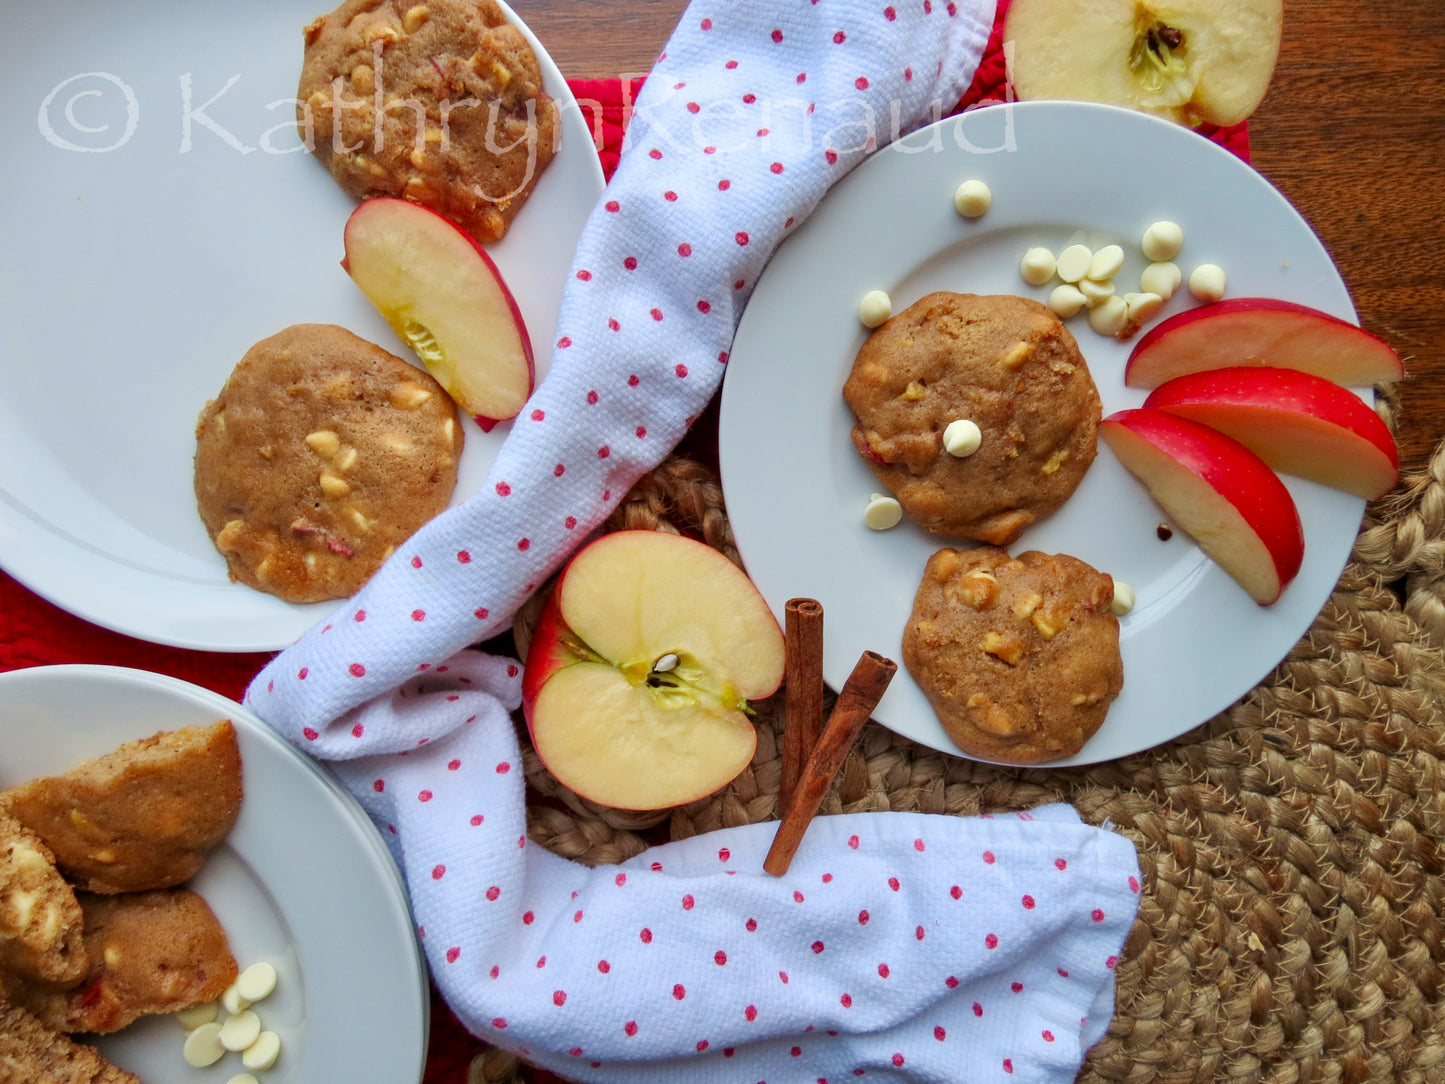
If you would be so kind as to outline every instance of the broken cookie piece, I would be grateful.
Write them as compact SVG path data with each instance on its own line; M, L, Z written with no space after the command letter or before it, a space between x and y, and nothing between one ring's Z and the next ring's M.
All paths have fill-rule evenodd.
M72 889L56 867L54 857L40 837L13 818L0 811L0 969L33 980L64 986L78 983L85 972L86 964L82 941L82 912Z

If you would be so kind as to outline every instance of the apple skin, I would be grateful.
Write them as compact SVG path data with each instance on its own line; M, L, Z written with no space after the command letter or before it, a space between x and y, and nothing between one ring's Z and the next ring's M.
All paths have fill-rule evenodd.
M1236 439L1275 469L1367 499L1378 498L1393 488L1399 480L1398 448L1387 426L1359 396L1332 381L1296 370L1249 366L1218 369L1173 378L1152 391L1142 405L1205 424Z
M401 338L411 344L428 370L484 430L517 415L536 383L534 355L524 316L496 263L475 238L442 214L410 201L387 196L362 201L348 218L343 235L345 254L340 264ZM421 322L468 352L464 361L437 366L408 335L408 325L416 314L428 317ZM462 368L502 364L509 370L506 391L493 394L474 393Z
M1256 455L1231 437L1197 422L1152 409L1138 408L1114 412L1100 423L1099 434L1127 470L1140 480L1167 515L1181 528L1262 607L1276 601L1302 566L1304 545L1302 525L1293 498L1273 470Z
M607 534L581 549L563 570L540 615L529 646L522 682L522 707L534 748L551 774L582 797L612 807L636 810L667 808L713 794L745 768L756 750L756 733L746 703L773 694L782 682L785 654L782 628L742 570L709 546L678 535L635 529ZM679 656L678 666L663 673L653 665L670 653Z
M1245 297L1228 299L1181 312L1155 325L1136 343L1125 366L1124 380L1127 387L1154 388L1170 379L1189 373L1231 366L1257 365L1296 369L1348 386L1366 386L1399 380L1405 373L1397 353L1381 340L1353 324L1307 306L1273 298Z

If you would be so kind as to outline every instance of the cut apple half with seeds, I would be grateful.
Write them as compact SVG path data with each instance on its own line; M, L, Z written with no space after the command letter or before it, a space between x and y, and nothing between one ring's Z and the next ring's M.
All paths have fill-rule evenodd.
M1134 347L1124 369L1127 387L1152 388L1181 375L1224 367L1249 365L1296 369L1348 386L1366 386L1395 381L1403 377L1403 366L1397 353L1380 339L1353 324L1307 306L1272 298L1249 297L1228 299L1178 313L1151 328Z
M417 204L395 198L378 198L363 201L349 217L344 233L345 257L341 264L368 299L463 410L485 427L518 414L532 390L534 376L533 353L523 317L500 271L479 243L447 218Z
M1098 433L1129 473L1139 479L1172 521L1192 537L1204 553L1229 574L1260 606L1274 603L1302 566L1304 542L1301 520L1289 491L1266 463L1239 442L1205 425L1156 410L1141 408L1116 412L1103 420Z
M667 808L712 794L738 775L751 761L757 742L748 702L772 694L782 682L785 652L778 621L744 572L711 547L681 536L637 529L607 534L579 551L564 569L539 619L528 650L522 690L524 712L536 752L551 774L579 795L607 806L635 810Z
M1324 378L1296 370L1265 367L1230 367L1178 377L1159 386L1146 398L1143 406L1203 423L1238 440L1276 470L1313 481L1369 500L1392 490L1399 478L1398 450L1388 427L1368 404L1350 390Z

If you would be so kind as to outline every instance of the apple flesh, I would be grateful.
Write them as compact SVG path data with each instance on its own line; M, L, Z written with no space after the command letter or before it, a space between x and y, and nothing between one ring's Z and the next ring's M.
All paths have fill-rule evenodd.
M1281 35L1283 0L1013 0L1005 20L1004 41L1010 52L1010 80L1019 99L1068 99L1100 102L1148 112L1188 126L1236 124L1249 116L1263 99L1276 64Z
M1205 424L1239 441L1275 469L1367 499L1375 499L1392 489L1399 479L1398 451L1391 432L1375 411L1356 394L1334 382L1296 370L1265 367L1231 367L1178 377L1159 386L1145 399L1144 406Z
M735 778L751 761L757 742L747 702L773 694L782 681L785 655L783 635L775 616L745 574L715 549L684 537L644 529L606 534L577 553L563 571L540 616L528 650L522 688L523 709L533 744L547 770L577 794L604 805L631 810L662 809L705 797Z
M1302 370L1346 386L1365 386L1399 380L1404 370L1398 354L1381 340L1353 324L1307 306L1270 298L1233 298L1181 312L1157 324L1137 342L1125 366L1125 385L1137 388L1152 388L1184 374L1231 366L1258 365Z
M1098 433L1126 469L1140 480L1165 513L1261 606L1275 602L1302 566L1304 543L1302 526L1292 496L1271 468L1236 440L1197 422L1148 408L1118 411L1103 420Z
M424 207L402 199L378 198L362 202L348 218L344 233L345 257L341 264L360 289L459 406L487 429L493 422L515 417L532 391L534 375L533 353L523 317L500 271L478 242L448 219Z

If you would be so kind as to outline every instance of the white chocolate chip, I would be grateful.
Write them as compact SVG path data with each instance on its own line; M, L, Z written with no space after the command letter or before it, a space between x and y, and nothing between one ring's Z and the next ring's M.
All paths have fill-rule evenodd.
M1226 274L1218 265L1206 263L1198 266L1191 273L1188 280L1188 287L1192 295L1200 301L1211 302L1220 300L1226 293Z
M1056 258L1050 249L1043 247L1032 247L1025 252L1020 265L1020 273L1025 282L1031 285L1043 285L1050 281L1054 275L1057 263Z
M212 1001L175 1013L175 1020L188 1031L215 1020L218 1014L219 1008L216 1001Z
M1094 253L1085 277L1090 280L1102 282L1112 279L1122 267L1124 260L1124 253L1121 246L1114 244L1105 246Z
M954 206L959 214L968 218L974 218L983 215L991 205L992 194L988 186L981 180L971 179L960 184L954 193Z
M248 1072L244 1072L236 1074L227 1080L226 1084L259 1084L258 1080L255 1076Z
M1112 281L1106 280L1102 281L1086 278L1078 283L1077 288L1083 295L1091 309L1115 294L1115 287Z
M1087 299L1077 286L1065 283L1056 287L1051 292L1047 303L1049 308L1059 317L1066 319L1075 315L1087 304Z
M879 494L872 494L864 512L864 525L873 530L887 530L897 525L902 519L902 507L895 498Z
M1056 274L1066 283L1077 283L1087 275L1094 257L1093 251L1083 244L1074 244L1066 248L1059 254L1056 265Z
M980 428L974 421L967 419L958 419L949 423L943 434L943 446L950 455L961 458L972 455L981 446L982 436Z
M1154 293L1142 292L1123 295L1126 304L1129 324L1136 330L1159 313L1164 303L1163 298Z
M889 294L881 290L871 290L863 295L859 302L857 312L859 321L868 328L876 328L888 320L892 312Z
M1117 616L1122 616L1129 613L1134 607L1136 602L1136 594L1134 590L1128 583L1115 579L1114 584L1114 591L1110 606L1112 612Z
M242 1051L255 1042L261 1031L261 1022L258 1014L248 1009L229 1017L222 1023L218 1036L221 1046L230 1051Z
M1165 301L1170 300L1182 281L1182 273L1176 264L1169 262L1155 262L1148 265L1141 274L1140 283L1141 291L1157 294Z
M1181 227L1171 221L1164 220L1156 222L1147 227L1142 237L1141 246L1144 255L1152 261L1161 262L1173 260L1183 248L1184 236Z
M1116 335L1128 324L1127 306L1123 299L1117 296L1110 296L1089 311L1089 325L1097 332L1106 335Z
M277 981L277 972L273 965L265 961L260 961L249 966L234 980L238 995L253 1004L266 998L274 991Z
M222 1058L226 1052L219 1039L222 1025L213 1021L199 1026L188 1033L183 1046L183 1056L188 1065L199 1068L211 1065Z
M259 1071L271 1068L279 1056L280 1050L280 1038L274 1031L261 1031L253 1043L242 1052L241 1062L246 1068Z
M250 1002L241 996L238 991L236 982L232 982L222 994L220 1000L222 1008L230 1015L235 1015L249 1008Z

